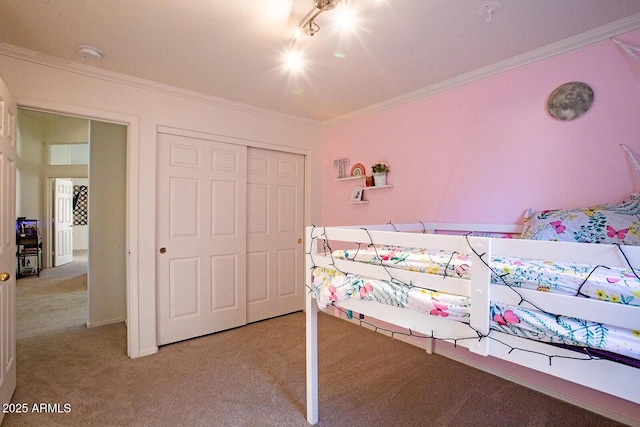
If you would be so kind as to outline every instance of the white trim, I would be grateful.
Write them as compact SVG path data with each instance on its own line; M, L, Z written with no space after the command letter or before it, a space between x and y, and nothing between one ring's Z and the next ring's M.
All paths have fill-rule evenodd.
M94 323L87 321L86 324L87 328L92 328L109 325L119 323L125 323L125 319L123 318L115 318L113 319L105 320L98 322L92 322Z
M139 136L140 132L139 117L130 115L106 111L30 98L22 98L17 100L18 108L35 110L122 124L127 126L126 194L126 233L127 261L126 295L127 313L126 317L127 327L127 353L129 357L134 358L158 352L158 346L144 349L140 348L141 340L140 336L139 289L139 261L138 238L139 192L138 188L139 178Z
M640 28L640 12L609 24L543 47L508 59L458 76L394 98L362 108L338 117L321 122L322 127L330 127L346 121L426 97L491 76L536 62L602 41L623 33Z
M6 56L37 64L114 83L168 95L192 101L199 102L224 108L280 120L306 125L319 126L321 122L250 105L180 88L125 74L90 66L53 56L41 53L6 43L0 41L0 55Z
M290 153L295 154L309 155L309 149L302 148L283 145L250 139L229 136L220 134L216 134L173 127L162 125L157 125L157 132L171 135L182 136L193 138L217 141L232 144L256 148L261 148L270 150Z
M127 276L126 291L127 310L126 314L127 334L127 355L132 358L154 353L158 351L157 341L154 341L155 345L146 349L141 349L141 327L139 289L139 237L138 220L140 216L139 211L139 194L140 144L139 138L140 132L139 117L129 116L127 130L126 163L126 252L127 256L126 261Z

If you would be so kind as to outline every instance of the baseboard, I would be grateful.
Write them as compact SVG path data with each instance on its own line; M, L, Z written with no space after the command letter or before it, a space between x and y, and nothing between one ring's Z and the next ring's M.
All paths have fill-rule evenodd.
M157 346L156 347L152 347L148 349L139 352L138 354L134 355L129 355L130 358L138 358L147 356L152 355L158 353L159 349Z
M105 320L98 322L93 322L87 321L86 324L87 327L90 328L98 327L117 323L121 323L125 322L126 319L124 317L120 317L120 318Z

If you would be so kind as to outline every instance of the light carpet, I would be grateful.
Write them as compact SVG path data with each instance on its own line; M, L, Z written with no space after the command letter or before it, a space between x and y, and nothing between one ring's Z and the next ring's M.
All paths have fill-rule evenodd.
M305 319L303 313L295 313L223 332L162 347L157 354L136 359L126 357L126 327L122 324L86 329L86 266L75 264L66 268L75 271L63 280L64 270L45 270L40 278L19 279L17 287L17 339L18 383L13 402L27 404L29 412L21 414L6 414L3 426L305 426ZM320 426L619 426L615 422L481 371L437 355L427 355L420 349L322 313L319 317ZM53 413L33 412L33 405L43 403L60 410Z

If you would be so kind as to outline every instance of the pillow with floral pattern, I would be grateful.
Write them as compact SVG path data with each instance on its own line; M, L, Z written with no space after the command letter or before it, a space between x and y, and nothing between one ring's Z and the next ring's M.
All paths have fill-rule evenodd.
M619 203L598 205L589 207L566 210L552 210L534 211L530 209L526 211L524 228L522 234L523 239L589 243L598 243L632 245L640 245L640 193L635 193L628 198Z

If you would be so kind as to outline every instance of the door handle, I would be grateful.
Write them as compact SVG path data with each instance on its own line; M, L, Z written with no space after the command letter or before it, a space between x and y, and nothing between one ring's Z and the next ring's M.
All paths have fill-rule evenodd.
M159 250L160 254L162 254L166 253L166 249L165 247L161 247Z
M6 281L10 279L11 275L9 273L5 272L1 272L0 275L0 281Z

